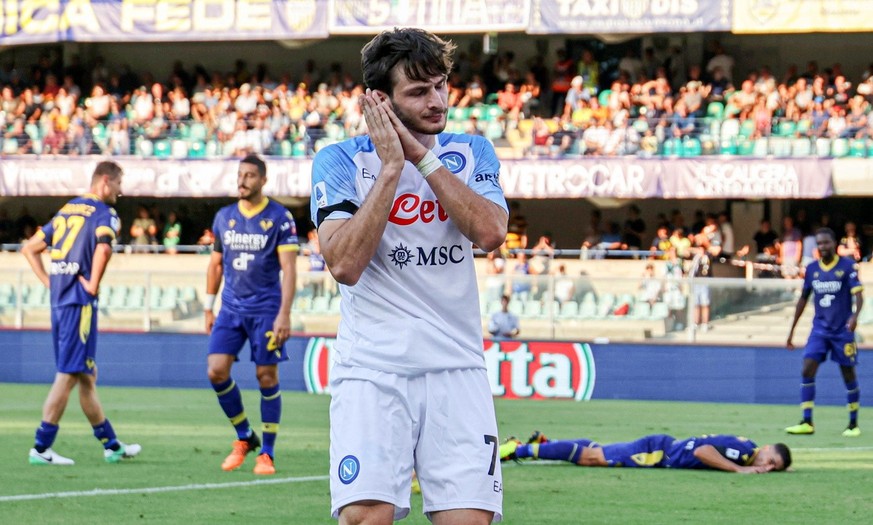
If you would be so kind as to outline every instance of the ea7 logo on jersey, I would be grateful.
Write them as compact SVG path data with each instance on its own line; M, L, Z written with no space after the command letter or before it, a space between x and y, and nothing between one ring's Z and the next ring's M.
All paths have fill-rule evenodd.
M460 154L456 152L448 152L440 155L439 158L440 162L451 172L456 174L462 171L466 166L466 159Z
M372 173L366 168L362 168L361 174L364 179L376 180L376 176Z

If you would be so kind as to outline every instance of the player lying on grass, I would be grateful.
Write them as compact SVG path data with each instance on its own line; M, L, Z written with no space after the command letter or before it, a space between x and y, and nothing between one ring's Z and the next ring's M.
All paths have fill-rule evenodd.
M753 442L743 437L727 435L706 435L679 440L667 434L648 435L634 441L602 445L587 439L549 441L540 431L535 431L526 444L512 437L500 446L500 460L543 459L568 461L580 466L599 467L627 467L693 469L708 469L744 473L762 473L785 470L792 464L790 449L784 444L766 445L759 447Z

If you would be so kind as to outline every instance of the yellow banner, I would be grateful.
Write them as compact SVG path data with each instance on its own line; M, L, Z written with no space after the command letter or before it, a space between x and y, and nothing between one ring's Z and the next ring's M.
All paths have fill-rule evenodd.
M733 33L790 33L813 32L860 32L873 30L873 1L869 0L733 0Z

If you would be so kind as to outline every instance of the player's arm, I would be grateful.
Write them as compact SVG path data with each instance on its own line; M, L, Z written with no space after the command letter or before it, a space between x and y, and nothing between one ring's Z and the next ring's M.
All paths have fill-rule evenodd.
M797 324L807 304L809 297L811 294L811 289L804 287L796 306L790 330L787 338L786 347L790 350L794 350L793 340L794 332Z
M48 274L45 269L41 256L41 254L48 245L45 239L43 232L39 231L34 235L22 246L21 251L39 280L47 287L49 287L50 279Z
M289 246L291 249L279 250L278 255L279 261L282 272L281 289L281 303L279 312L274 322L273 330L277 345L281 346L290 337L291 329L290 316L296 288L296 273L297 245Z
M205 327L207 334L211 334L211 330L214 323L215 317L213 310L215 298L221 283L223 272L222 252L218 251L214 251L210 254L210 258L207 269L206 284L206 304L204 305Z
M464 236L484 251L491 251L497 249L504 242L507 232L508 216L505 210L485 197L475 192L442 165L437 170L428 176L427 180L442 207Z
M759 465L741 466L729 460L722 455L715 446L708 444L703 444L694 449L693 454L703 464L712 469L730 472L747 473L763 473L772 470L772 465Z
M367 95L361 97L361 103L371 139L381 161L381 169L375 183L364 201L350 219L323 220L318 226L318 237L324 259L332 275L338 282L350 286L356 284L375 253L384 232L405 160L403 152L397 133L393 128L386 112L386 104L376 100L368 89Z
M463 235L484 251L494 251L505 241L508 224L508 213L498 205L475 192L443 166L441 165L425 177L440 204ZM387 104L380 104L389 119L400 141L404 158L417 165L430 151L414 137Z
M864 302L863 293L863 289L859 289L854 292L855 306L854 310L852 314L849 318L847 322L847 327L850 332L854 332L857 327L858 317L863 307Z
M98 242L93 257L90 279L86 279L82 276L80 281L87 292L93 296L97 296L99 292L99 286L106 269L107 265L112 254L112 247L110 243L106 242Z

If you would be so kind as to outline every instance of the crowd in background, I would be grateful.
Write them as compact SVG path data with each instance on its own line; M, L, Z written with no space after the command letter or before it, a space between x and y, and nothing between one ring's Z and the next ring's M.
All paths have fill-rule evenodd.
M632 48L617 64L601 63L590 49L571 57L562 48L551 65L542 54L520 64L511 50L488 55L460 52L449 82L450 130L483 134L492 139L524 140L524 149L531 155L585 154L590 155L658 154L670 138L711 136L713 119L743 122L743 135L751 140L773 134L814 137L865 138L873 132L873 119L867 119L873 94L873 66L852 84L837 62L826 68L811 60L802 68L792 64L775 73L765 64L744 78L735 77L735 59L716 41L702 63L690 63L681 47L675 47L661 60L650 47L637 54ZM187 67L177 60L166 79L123 65L110 65L99 57L85 66L74 56L64 65L56 55L45 53L35 65L7 63L0 66L0 119L3 123L3 154L152 154L139 146L169 139L190 139L214 145L211 155L240 156L248 153L290 155L289 145L301 145L294 153L310 154L326 143L367 132L357 100L363 88L358 77L337 63L326 65L309 60L301 74L273 73L265 62L252 67L242 58L226 71L209 71L198 65Z

